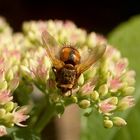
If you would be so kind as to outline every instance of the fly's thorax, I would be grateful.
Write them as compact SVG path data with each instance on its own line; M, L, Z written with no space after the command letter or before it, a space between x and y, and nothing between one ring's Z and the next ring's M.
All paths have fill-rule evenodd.
M70 64L75 65L80 63L80 57L81 59L79 51L75 48L71 46L66 46L62 48L60 52L60 60L61 60L66 64Z

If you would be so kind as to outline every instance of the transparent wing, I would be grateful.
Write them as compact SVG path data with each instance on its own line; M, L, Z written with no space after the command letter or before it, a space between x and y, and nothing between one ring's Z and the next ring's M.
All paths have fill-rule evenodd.
M58 44L54 37L52 36L51 36L46 30L42 32L42 36L43 46L46 50L49 57L53 65L56 69L59 69L63 67L64 64L65 63L58 58L59 51L60 49Z
M84 57L84 59L80 64L76 65L76 68L77 72L79 75L85 71L98 61L103 55L106 49L106 44L102 44L98 45L94 48L89 51L87 57L82 56Z

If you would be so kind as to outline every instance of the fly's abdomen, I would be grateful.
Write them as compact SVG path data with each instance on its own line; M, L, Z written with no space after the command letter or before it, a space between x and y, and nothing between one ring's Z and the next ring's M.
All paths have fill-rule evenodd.
M59 80L60 84L74 84L74 82L76 78L76 74L75 70L71 70L64 68L63 68L60 73L60 82Z

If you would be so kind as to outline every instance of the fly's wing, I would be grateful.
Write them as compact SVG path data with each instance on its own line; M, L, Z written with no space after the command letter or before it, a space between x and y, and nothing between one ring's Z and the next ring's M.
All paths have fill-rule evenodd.
M84 57L84 59L80 64L76 65L76 68L77 72L79 75L85 71L91 67L89 66L91 66L97 62L103 55L106 49L106 44L101 44L99 45L98 45L89 51L88 55L86 56L88 57Z
M64 62L62 61L58 58L59 50L60 49L58 44L54 37L52 36L46 31L46 30L42 32L42 36L43 46L45 48L48 55L54 67L59 70L61 68L64 66Z

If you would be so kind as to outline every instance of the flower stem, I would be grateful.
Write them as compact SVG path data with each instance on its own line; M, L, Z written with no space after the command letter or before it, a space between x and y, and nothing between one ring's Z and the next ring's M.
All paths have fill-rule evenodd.
M46 106L45 104L43 111L44 109L44 111L41 116L39 116L38 120L35 125L34 128L35 132L39 133L40 134L44 128L49 122L52 117L54 116L55 112L55 107L51 104L50 104L48 95L44 87L45 86L39 85L35 83L35 85L36 85L38 89L44 93L45 93L46 99Z
M49 104L47 104L47 106L43 115L41 116L36 124L34 129L35 131L36 132L40 134L44 128L49 122L52 117L54 116L55 112L54 106L53 106Z

